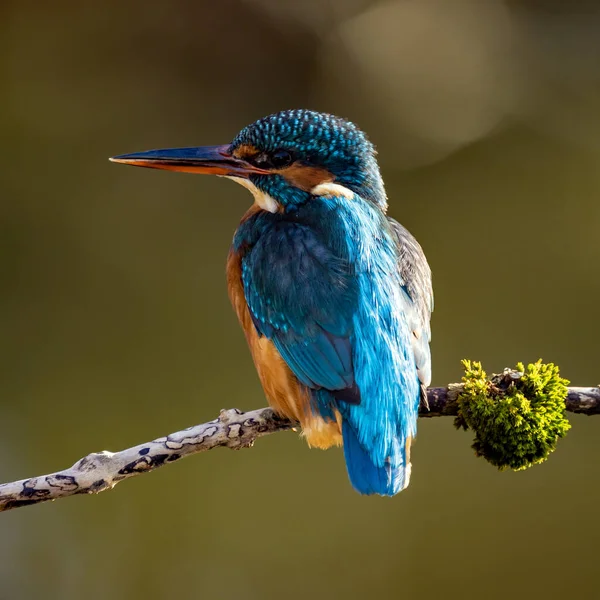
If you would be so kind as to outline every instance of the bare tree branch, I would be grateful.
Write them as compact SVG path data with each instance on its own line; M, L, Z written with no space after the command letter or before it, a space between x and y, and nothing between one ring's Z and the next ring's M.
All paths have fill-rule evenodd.
M237 409L222 410L217 419L114 453L106 451L90 454L76 462L71 468L50 474L0 485L0 512L78 494L96 494L113 487L122 480L150 471L170 462L220 446L236 449L251 447L256 439L272 433L293 429L294 423L280 417L268 407L244 413ZM419 412L421 417L449 416L456 415L457 409L456 399L461 389L462 384L451 384L446 388L428 388L427 407L423 402ZM565 408L571 412L593 415L600 415L600 387L570 387Z

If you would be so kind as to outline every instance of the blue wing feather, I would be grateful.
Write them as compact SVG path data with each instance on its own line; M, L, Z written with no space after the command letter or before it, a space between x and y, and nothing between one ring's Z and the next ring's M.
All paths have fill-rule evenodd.
M356 304L357 288L349 264L327 247L312 228L294 222L282 221L263 232L249 253L242 260L242 278L246 297L254 323L259 333L271 339L283 358L301 382L314 389L340 390L353 385L352 354L350 339L352 328L352 319Z

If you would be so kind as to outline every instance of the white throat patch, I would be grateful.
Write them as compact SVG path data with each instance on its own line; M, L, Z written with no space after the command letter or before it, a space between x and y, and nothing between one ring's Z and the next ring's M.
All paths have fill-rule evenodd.
M257 205L264 210L273 213L277 213L279 205L276 200L269 195L259 189L251 182L247 179L233 176L225 176L228 178L243 186L251 192Z

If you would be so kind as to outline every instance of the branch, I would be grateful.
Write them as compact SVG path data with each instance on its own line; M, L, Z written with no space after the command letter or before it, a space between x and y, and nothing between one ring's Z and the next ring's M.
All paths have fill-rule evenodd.
M244 413L237 409L222 410L217 419L114 453L106 451L90 454L76 462L71 468L50 474L0 485L0 512L78 494L96 494L112 488L122 480L153 470L170 462L220 446L238 449L251 447L256 439L275 432L291 430L296 424L278 416L270 407ZM456 400L463 384L451 384L446 388L429 388L427 392L427 406L422 402L419 412L420 417L454 416L457 412ZM592 415L600 415L600 387L570 387L566 402L566 409L571 412Z

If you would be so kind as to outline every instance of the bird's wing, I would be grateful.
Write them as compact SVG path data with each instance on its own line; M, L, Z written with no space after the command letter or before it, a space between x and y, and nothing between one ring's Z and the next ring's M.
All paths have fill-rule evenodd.
M350 390L338 397L349 402L359 402L358 392L354 385L351 342L352 322L357 296L357 283L350 264L333 253L309 227L290 222L280 222L262 235L252 249L242 258L242 279L244 292L251 316L259 334L271 340L296 377L305 385L313 389Z
M422 386L423 394L431 381L431 357L429 344L431 339L430 319L434 304L431 271L422 248L408 230L392 218L388 218L391 227L397 238L399 251L399 268L401 278L407 293L412 301L413 310L408 313L410 321L409 325L413 334L412 345L419 378Z

